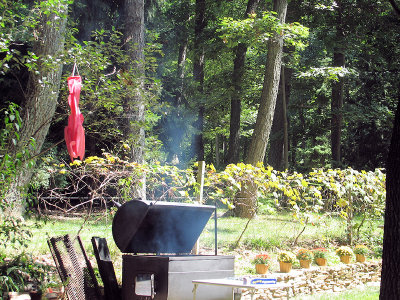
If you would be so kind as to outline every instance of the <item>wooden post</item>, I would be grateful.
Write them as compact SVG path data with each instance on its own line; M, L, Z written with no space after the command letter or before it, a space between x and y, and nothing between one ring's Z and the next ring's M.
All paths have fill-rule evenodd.
M197 196L197 201L199 204L203 204L203 190L204 184L205 166L205 161L199 161L198 163L197 182L199 185L199 190Z
M197 201L199 204L203 204L203 189L204 185L205 165L205 161L199 161L198 163L197 182L199 185L199 190L197 196ZM192 250L192 254L197 255L199 254L199 240L197 240Z

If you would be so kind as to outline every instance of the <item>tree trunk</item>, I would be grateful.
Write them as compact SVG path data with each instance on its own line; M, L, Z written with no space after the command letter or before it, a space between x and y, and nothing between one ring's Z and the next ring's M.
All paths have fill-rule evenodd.
M386 202L384 222L383 251L380 296L380 300L400 299L400 238L399 240L400 232L400 85L398 88L398 101L392 133L391 142L389 150L386 168ZM389 0L396 14L400 17L400 9L394 0Z
M46 14L42 14L42 18L36 30L38 38L33 47L33 52L39 57L38 64L38 73L32 71L29 76L28 87L26 94L26 102L23 104L21 113L23 125L20 135L20 139L13 151L13 155L19 153L28 146L32 137L35 141L35 147L29 152L33 156L39 154L46 137L50 124L55 112L60 85L62 70L62 64L54 60L62 53L64 46L64 40L66 24L66 16L68 9L68 4L60 3L57 8L59 13L65 17L60 18L54 13ZM21 216L25 209L23 198L25 194L21 191L29 182L33 173L33 168L24 167L17 176L16 180L12 183L8 197L14 204L12 209L7 213L17 216ZM53 58L51 66L48 65L49 61L48 56Z
M124 108L126 113L125 117L124 134L130 142L131 148L131 160L140 163L144 162L145 133L144 129L145 113L145 101L143 96L144 86L144 7L144 0L124 0L124 47L130 59L129 65L126 66L129 78L134 78L130 82L131 96L125 99ZM136 192L138 197L145 199L145 183Z
M283 167L285 171L289 168L289 160L288 156L289 152L289 143L288 124L288 120L287 109L289 100L288 94L286 90L287 85L288 87L288 83L286 80L287 76L286 75L285 68L282 68L281 79L284 84L284 87L282 91L283 95L282 96L283 104L282 102L283 111L282 109L283 117L283 138L284 144L283 163Z
M341 139L342 117L343 97L344 81L343 77L338 77L338 81L333 82L332 87L331 115L331 141L332 163L332 167L340 167L341 163ZM344 39L344 34L342 26L342 15L340 1L338 1L338 12L336 30L336 41L341 46L334 49L333 60L333 67L345 67L345 57L344 50L342 46Z
M380 294L380 300L400 299L400 217L400 95L395 117L387 163L386 168L387 172L386 183L386 203L384 223L383 251L382 264L382 272Z
M280 87L278 93L274 116L273 123L271 130L270 146L268 154L268 164L274 168L274 169L282 171L283 169L287 169L288 163L288 135L287 112L286 114L287 106L287 88L288 84L285 78L284 72L285 68L282 66L281 73Z
M254 164L264 161L265 153L272 125L279 85L281 64L283 41L283 37L276 33L275 36L268 41L268 52L262 93L255 127L246 160L247 163ZM287 7L287 0L274 0L274 9L277 13L277 16L282 23L285 22Z
M331 122L331 141L332 163L332 167L339 167L341 164L341 137L342 119L343 93L344 81L343 77L339 77L338 81L332 84L332 91L331 114L332 115ZM335 49L334 58L334 66L340 67L344 67L345 62L345 58L344 54Z
M231 100L230 127L230 132L228 149L227 162L230 163L235 163L239 162L240 142L240 125L241 103L242 94L241 90L244 72L245 56L246 58L247 46L241 42L236 49L236 56L234 62L234 67L233 71L232 80L233 90ZM250 14L254 14L260 0L249 0L247 6L245 14L246 19Z
M220 164L220 150L219 146L220 142L219 139L220 135L217 133L215 137L215 163L218 168Z
M168 160L174 164L178 164L182 158L181 145L183 137L185 133L182 127L182 123L183 121L181 115L181 104L187 104L186 100L183 95L184 83L184 68L186 60L187 48L187 39L183 41L179 48L178 61L177 75L178 81L178 87L175 94L174 103L174 108L171 113L171 117L167 120L168 128L172 128L169 133L170 139L166 141L169 150L168 155Z
M106 1L98 0L95 1L91 0L81 0L79 2L74 0L74 4L70 6L72 6L72 11L71 16L79 20L75 26L76 26L78 30L75 36L79 41L90 41L94 32L100 29L105 28L110 15L116 8L114 4Z
M186 60L187 56L188 44L188 36L189 34L187 26L186 28L186 23L190 22L190 11L189 4L186 0L183 4L183 8L185 11L185 15L183 19L184 20L184 24L180 30L178 30L179 46L177 73L178 83L178 87L175 96L175 106L178 106L182 104L187 104L186 100L183 94L184 87L185 69Z
M283 160L284 142L283 121L284 123L283 116L283 100L282 89L280 88L278 93L273 122L271 129L270 139L270 143L268 155L268 165L272 166L276 170L282 171Z
M246 161L246 162L254 165L264 161L265 153L271 129L276 102L279 86L283 41L283 37L277 34L268 41L268 51L265 74L263 88L256 123ZM235 204L234 214L237 216L250 218L255 214L256 200L256 191L257 187L252 183L242 183L242 186L246 186L238 196L241 197ZM277 13L277 16L282 23L285 22L287 7L287 0L274 0L274 9Z
M204 123L205 101L203 93L204 77L204 61L205 53L204 55L203 32L206 25L205 14L206 3L205 0L196 0L196 5L195 12L196 16L195 21L195 32L194 49L195 53L194 58L193 75L197 85L198 116L198 118L194 125L194 126L197 131L194 137L194 149L197 161L204 161L204 148L203 133Z
M178 61L177 76L179 81L178 84L178 88L176 92L175 99L175 106L178 106L186 102L183 95L185 71L184 67L185 67L187 53L188 43L187 37L182 43L179 48Z
M185 10L184 24L177 33L180 45L179 48L177 63L177 77L178 85L175 91L175 95L173 103L174 108L172 110L171 117L166 120L168 128L171 128L168 134L170 138L165 142L169 150L168 155L168 160L174 164L178 164L182 159L182 153L181 146L185 131L182 125L185 121L182 115L181 110L183 105L186 106L188 105L187 101L184 95L184 88L185 68L188 46L188 31L186 24L189 20L190 15L189 12L189 4L185 1L182 8Z

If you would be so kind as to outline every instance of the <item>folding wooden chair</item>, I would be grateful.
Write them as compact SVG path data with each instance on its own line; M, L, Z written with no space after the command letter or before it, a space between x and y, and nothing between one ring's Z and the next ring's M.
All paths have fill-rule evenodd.
M92 237L91 241L93 246L95 256L97 261L99 272L103 282L104 286L104 290L105 296L107 300L121 300L121 290L118 284L113 265L110 255L108 246L105 238L96 237Z
M72 240L68 234L64 236L54 237L47 240L60 277L65 286L68 299L73 300L104 300L92 267L84 249L82 242L79 236L73 239ZM76 248L74 244L77 244Z

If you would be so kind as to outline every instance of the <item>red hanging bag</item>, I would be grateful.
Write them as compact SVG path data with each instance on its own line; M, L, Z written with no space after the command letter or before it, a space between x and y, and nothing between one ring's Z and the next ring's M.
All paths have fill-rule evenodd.
M80 160L83 160L85 152L85 137L83 125L84 118L80 111L79 106L79 102L81 87L81 76L72 76L67 79L69 91L68 103L71 109L71 113L68 119L68 126L64 130L64 134L68 152L72 162L76 158L80 157Z

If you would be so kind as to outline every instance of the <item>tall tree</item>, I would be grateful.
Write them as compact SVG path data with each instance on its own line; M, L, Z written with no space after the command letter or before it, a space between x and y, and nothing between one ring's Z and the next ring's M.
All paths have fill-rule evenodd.
M398 88L398 101L393 128L390 147L386 167L387 174L386 179L386 201L384 229L383 248L381 281L380 296L381 300L400 299L400 239L399 240L400 233L400 85ZM391 5L400 19L400 8L395 0L390 0Z
M252 138L246 159L246 163L255 165L260 162L264 161L266 149L272 125L279 86L283 47L283 36L281 32L276 32L268 41L267 52L267 59L265 67L264 82L260 101L260 105ZM241 192L237 195L235 205L234 212L235 216L251 218L255 212L255 206L257 198L255 185L251 182L246 182ZM284 23L286 18L287 4L287 0L274 0L274 9L280 22Z
M287 69L282 66L281 75L280 86L277 98L277 101L271 131L270 145L268 155L268 164L277 170L282 170L288 168L288 132L287 109L288 89L289 83L287 79L291 76L285 76L285 70Z
M182 156L182 143L185 132L184 127L185 120L183 116L182 110L188 108L188 102L184 95L185 79L185 68L187 57L189 38L189 28L191 14L189 1L185 0L180 2L178 8L180 12L178 18L179 24L176 33L177 42L179 46L177 64L176 78L177 85L174 91L175 95L172 101L173 106L171 114L166 121L166 126L170 129L168 132L168 138L165 143L169 150L168 155L168 161L172 162L175 164L181 162Z
M339 76L337 81L332 82L331 118L331 141L332 163L332 167L339 167L341 164L341 148L342 118L343 98L344 80L343 76ZM333 66L343 68L345 67L345 62L344 33L342 17L342 12L343 6L340 0L336 1L337 5L336 26L336 44L334 48L333 59Z
M26 101L21 105L22 109L21 113L23 124L19 141L13 149L11 153L15 155L25 149L33 138L35 142L35 146L31 151L31 155L34 157L40 153L57 105L57 100L59 92L62 70L62 65L58 59L64 48L68 5L68 1L64 0L60 0L53 3L42 3L40 19L35 29L36 39L33 46L33 52L38 58L36 69L30 72L26 94ZM32 176L33 172L33 168L23 168L12 185L8 197L14 204L11 214L20 215L24 212L23 195L21 188L28 184Z
M204 29L206 25L206 17L205 13L206 9L206 0L196 0L195 11L195 26L194 49L193 75L197 85L197 89L198 113L197 121L195 122L194 126L197 131L194 137L194 149L196 156L197 161L204 160L204 143L203 139L204 119L205 106L204 91L204 63L205 55L203 35Z
M131 140L132 148L131 157L133 161L142 163L144 159L143 155L145 140L144 124L145 116L144 112L145 104L143 95L144 85L144 4L144 0L124 0L124 43L125 49L130 59L129 63L126 67L128 72L135 80L131 82L133 94L125 100L125 135Z
M274 37L269 39L268 44L268 51L263 86L257 118L251 142L246 159L246 163L254 164L265 161L264 160L266 149L272 125L276 102L279 86L281 67L283 44L283 37L281 33L276 33ZM277 14L277 18L283 23L285 23L287 7L287 0L274 0L274 10Z
M235 56L233 72L232 77L232 82L233 90L231 98L230 119L230 130L227 160L228 163L236 163L239 161L240 143L240 124L241 108L242 88L242 84L245 67L244 69L247 49L247 45L243 43L239 43L235 50ZM259 0L248 0L247 6L245 14L246 19L250 14L254 14L258 5Z
M124 133L126 138L130 141L131 147L131 159L136 162L140 163L144 162L145 133L144 128L145 115L144 84L145 69L144 62L144 0L125 0L123 8L124 14L124 44L126 52L130 59L126 69L132 90L131 96L126 98L124 106L125 112L125 119ZM140 188L136 191L137 196L143 199L146 197L145 184L142 184Z
M179 48L177 66L177 71L178 85L176 91L174 105L178 106L187 101L184 98L183 92L184 88L185 68L186 61L187 55L189 34L188 30L187 25L190 19L190 10L188 1L182 1L182 5L183 15L182 19L183 21L181 25L178 29L177 33L179 41Z
M382 274L380 294L380 299L400 299L400 249L400 167L400 86L399 88L399 103L397 107L391 141L386 168L387 173L386 180L386 204L384 222L383 254L382 259Z

